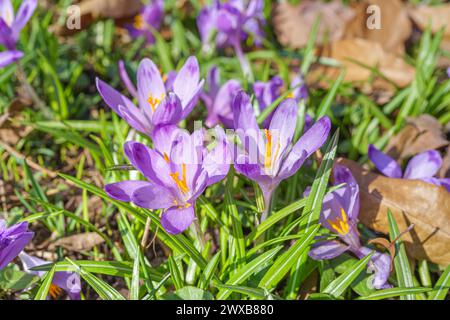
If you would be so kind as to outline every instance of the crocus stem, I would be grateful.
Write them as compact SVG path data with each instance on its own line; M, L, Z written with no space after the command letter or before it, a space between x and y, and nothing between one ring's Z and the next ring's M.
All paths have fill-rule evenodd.
M266 220L270 212L271 202L272 196L272 192L271 192L264 195L264 210L261 216L261 218L260 223L261 223Z
M244 53L241 45L239 41L235 41L234 46L235 51L238 59L240 63L244 76L244 77L252 83L254 82L254 78L250 64L247 58Z
M148 217L146 221L144 232L141 242L141 246L144 251L147 245L149 234L150 232L151 218Z
M205 241L203 233L201 230L201 228L197 219L194 220L194 225L195 231L197 235L198 241L199 239L200 248L202 251L205 246Z
M28 94L33 101L36 106L40 109L43 109L45 105L44 104L28 81L26 74L20 62L18 61L16 62L17 68L17 72L16 74L19 81L26 90Z

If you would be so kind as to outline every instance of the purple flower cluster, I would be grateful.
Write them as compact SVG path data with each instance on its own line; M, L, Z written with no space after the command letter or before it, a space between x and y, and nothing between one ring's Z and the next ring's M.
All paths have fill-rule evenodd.
M0 0L0 45L5 47L7 51L0 52L0 68L6 66L23 57L23 53L16 49L16 44L19 38L20 32L22 30L33 14L37 6L37 0L24 0L15 15L12 4L10 0Z
M450 193L450 178L436 178L435 176L441 167L443 162L442 158L438 151L434 150L425 151L411 158L404 172L396 161L386 154L383 153L374 146L370 144L368 151L369 158L378 170L384 175L391 178L416 179L424 181L435 185L445 187Z

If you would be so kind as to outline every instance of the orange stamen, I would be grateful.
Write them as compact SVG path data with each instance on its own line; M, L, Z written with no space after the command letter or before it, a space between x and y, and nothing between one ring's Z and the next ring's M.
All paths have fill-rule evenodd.
M267 139L265 154L264 163L265 168L268 169L271 167L272 163L272 136L269 130L268 129L264 129L265 134Z
M187 186L186 173L186 164L182 164L182 176L180 180L179 175L179 173L178 172L170 173L170 175L175 182L179 188L183 193L187 193L189 191L189 187Z
M62 292L62 289L59 287L53 284L51 284L48 293L49 291L50 296L54 299L58 298Z
M140 15L138 15L134 17L134 21L133 25L136 29L140 30L144 28L144 21L142 16Z
M164 94L162 94L160 99L156 98L151 94L150 94L148 99L147 100L151 107L153 112L157 109L156 108L161 101L164 98Z
M348 221L347 216L342 207L341 209L341 217L343 218L338 217L333 221L329 219L327 219L327 221L331 227L333 229L338 233L342 235L346 235L349 231L350 230Z

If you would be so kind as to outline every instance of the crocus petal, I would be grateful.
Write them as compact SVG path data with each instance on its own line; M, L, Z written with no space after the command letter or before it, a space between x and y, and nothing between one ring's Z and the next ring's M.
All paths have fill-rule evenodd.
M344 183L346 184L346 188L343 189L341 196L340 202L344 204L343 208L349 219L350 220L356 220L358 217L360 208L359 193L359 187L356 181L351 172L347 167L340 165L335 165L333 170L334 176L334 184L337 185ZM338 196L341 193L337 193Z
M283 163L278 176L281 180L291 176L298 170L306 159L307 158L324 144L328 137L331 126L330 121L328 117L323 117L316 122L297 142L293 147L291 151Z
M15 34L16 38L17 36L20 31L25 25L29 20L33 14L37 6L37 0L24 0L18 10L14 21L12 25L12 29L14 30Z
M345 245L338 241L324 241L313 244L311 249L308 254L312 259L317 260L327 260L335 258L343 253L348 250L349 246Z
M402 178L402 172L400 167L394 159L383 153L379 150L373 145L369 145L368 152L368 156L371 161L380 172L384 175L388 177L395 178Z
M242 90L239 81L233 79L226 82L218 91L213 103L212 110L208 112L208 117L205 123L210 127L211 127L218 123L210 120L211 119L215 119L219 120L224 123L225 126L229 128L233 126L233 117L232 106L233 100L239 91Z
M181 101L175 93L169 93L167 97L162 100L159 106L154 113L152 119L152 123L156 126L168 125L171 124L176 125L181 119L182 114L182 110Z
M181 129L174 125L165 125L161 126L157 126L153 131L151 136L153 141L154 149L158 151L162 155L164 156L164 154L169 155L171 154L171 149L176 137Z
M209 69L206 79L206 81L208 86L208 94L213 97L217 96L218 91L220 88L220 75L219 68L215 65Z
M444 186L442 187L446 188L446 190L450 192L450 178L443 178L439 179L441 186Z
M230 165L232 158L231 152L225 133L222 128L217 126L215 129L218 142L212 151L208 153L203 162L203 168L208 174L209 179L206 185L211 185L223 179L228 173Z
M0 19L3 19L7 26L11 26L13 24L14 20L14 10L12 4L10 0L0 0Z
M374 278L373 276L372 286L376 289L383 289L392 287L388 283L388 279L390 274L391 268L391 258L389 255L375 252L372 257L368 265L368 272L374 272ZM360 257L360 258L369 254L374 251L365 247L361 247L356 254Z
M121 117L133 128L138 131L148 135L152 132L153 125L149 123L145 116L143 114L141 110L133 105L126 108L119 104L118 110Z
M189 227L195 218L194 207L192 205L188 207L177 208L179 207L173 207L164 212L161 218L161 223L166 232L173 235L181 233Z
M155 209L163 209L168 208L174 205L174 201L176 200L169 190L161 186L157 186L150 184L142 187L135 190L132 194L132 202L140 207L154 210Z
M15 236L11 240L10 244L3 248L0 253L0 270L10 263L25 247L31 240L35 234L32 232L25 232Z
M107 105L115 112L120 116L122 116L119 109L119 106L122 106L128 109L137 108L128 98L121 94L116 90L98 78L96 78L96 83L97 89L100 94Z
M131 95L135 98L137 98L138 97L137 90L135 86L129 77L129 76L126 69L125 64L123 60L119 60L118 64L119 74L120 77L125 86Z
M80 300L81 298L80 294L81 290L81 286L80 275L74 272L56 272L53 278L52 283L67 292L68 295L71 300Z
M295 99L286 99L277 107L270 123L269 130L272 134L278 138L279 146L278 155L283 155L285 150L290 144L295 131L297 120L297 105ZM277 148L276 144L273 145Z
M146 181L132 180L127 180L105 185L105 191L109 197L113 198L113 199L121 201L128 202L132 201L132 196L135 190L147 186L153 186L152 184Z
M442 159L438 151L434 150L430 150L419 154L413 157L409 162L405 170L404 178L409 179L417 179L433 177L439 170L442 165Z
M23 53L19 51L3 51L5 52L0 52L0 68L2 68L18 60L23 57Z
M10 227L4 231L3 235L8 237L17 236L23 233L28 231L28 222L22 222L15 224Z
M181 69L178 73L174 81L173 86L173 90L181 100L183 107L186 107L188 103L192 100L194 94L197 90L200 78L200 72L198 62L194 56L190 56L187 60Z
M165 97L166 93L165 86L163 80L159 71L157 67L153 62L153 61L145 57L140 63L138 67L137 78L138 99L140 108L147 114L150 119L152 113L152 106L149 102L150 97L156 101L160 101ZM157 105L156 103L153 107L156 109Z
M41 277L47 273L44 271L37 271L31 270L32 268L51 263L34 256L31 256L22 251L19 255L19 257L22 262L24 272Z

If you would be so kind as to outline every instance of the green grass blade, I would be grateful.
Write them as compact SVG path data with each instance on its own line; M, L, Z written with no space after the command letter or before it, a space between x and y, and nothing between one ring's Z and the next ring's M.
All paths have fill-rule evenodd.
M436 283L436 284L433 291L429 296L429 300L444 300L446 297L450 288L450 266L447 266L447 267L440 277Z
M358 297L357 300L378 300L396 297L407 295L412 295L427 292L433 289L429 288L421 287L414 287L412 288L391 288L387 289L379 290L371 294L366 296Z
M50 287L52 283L53 277L56 270L56 266L54 265L45 275L43 279L40 287L34 298L34 300L46 300L49 292Z

